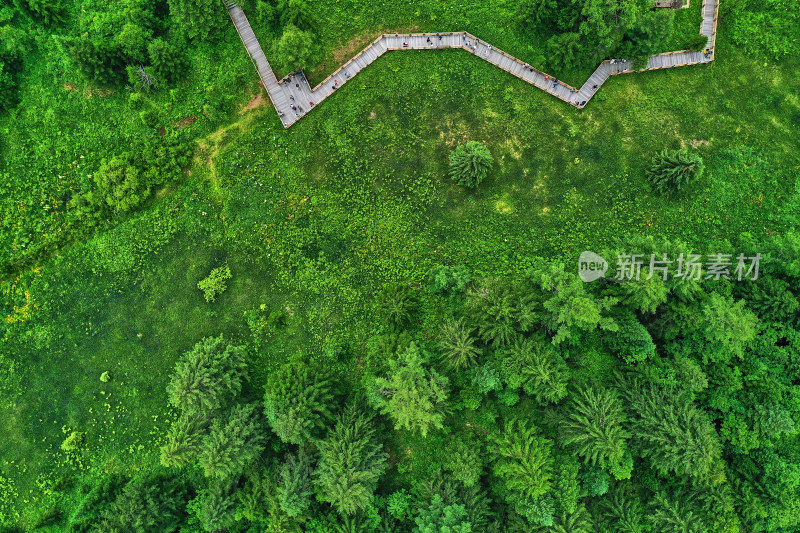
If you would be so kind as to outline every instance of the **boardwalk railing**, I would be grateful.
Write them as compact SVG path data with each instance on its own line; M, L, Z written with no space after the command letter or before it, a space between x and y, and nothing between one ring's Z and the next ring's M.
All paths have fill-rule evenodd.
M281 80L277 79L242 9L232 0L223 0L240 37L284 126L288 128L388 50L428 50L444 48L461 48L577 108L583 108L610 76L635 72L630 61L623 59L604 60L580 88L573 87L498 49L467 32L392 34L383 34L312 89L303 72L299 71ZM687 50L668 52L651 56L646 67L638 71L654 70L713 62L719 4L719 0L703 0L700 33L708 37L707 49L702 52Z

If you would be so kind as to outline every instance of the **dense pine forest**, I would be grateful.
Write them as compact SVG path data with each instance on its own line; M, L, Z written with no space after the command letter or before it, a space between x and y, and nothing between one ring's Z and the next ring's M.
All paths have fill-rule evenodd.
M327 532L800 533L800 29L800 11L791 0L722 0L713 64L615 77L580 112L460 50L385 55L288 131L279 123L221 0L6 0L0 11L0 532ZM651 0L424 0L412 4L369 1L244 0L240 3L279 76L303 67L313 83L323 79L382 32L467 31L576 86L604 59L627 56L637 65L651 53L699 48L700 0L682 9L655 9ZM607 271L593 282L582 279L584 250L605 259Z

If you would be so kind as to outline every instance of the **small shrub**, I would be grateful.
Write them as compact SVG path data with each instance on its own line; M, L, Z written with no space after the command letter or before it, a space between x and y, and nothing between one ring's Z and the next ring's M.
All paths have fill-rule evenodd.
M135 92L130 94L129 98L129 102L132 107L136 109L141 108L144 102L144 98L142 94L137 92Z
M140 112L140 118L144 126L150 128L155 128L159 123L159 118L156 110L148 109Z
M697 51L701 51L705 49L708 43L708 39L706 35L698 34L689 39L686 46L688 50Z
M73 431L61 444L61 449L67 452L74 452L78 451L82 448L85 441L85 433L77 431Z
M198 288L203 291L206 301L211 302L215 301L216 297L224 292L227 288L226 280L230 279L233 276L228 265L216 268L212 270L208 276L197 284Z

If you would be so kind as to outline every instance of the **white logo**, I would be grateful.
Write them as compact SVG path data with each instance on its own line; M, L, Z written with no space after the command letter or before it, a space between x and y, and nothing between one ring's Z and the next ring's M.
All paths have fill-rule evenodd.
M578 262L578 271L580 279L585 282L591 282L603 277L608 269L608 264L602 256L590 251L585 251L580 254Z

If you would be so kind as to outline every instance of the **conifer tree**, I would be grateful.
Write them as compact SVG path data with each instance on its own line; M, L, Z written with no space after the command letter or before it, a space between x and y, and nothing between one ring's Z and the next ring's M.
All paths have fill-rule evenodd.
M299 359L282 365L267 381L264 405L267 418L273 430L284 442L298 444L304 443L320 434L333 418L332 411L334 398L330 376L321 369L313 367L305 360Z
M209 424L206 416L195 412L182 413L178 418L171 423L167 436L167 442L161 447L160 463L166 467L177 467L184 466L196 457L200 450L205 432Z
M195 499L190 502L188 507L204 530L208 532L219 532L228 530L236 521L236 482L231 479L221 480L217 479L211 481L208 487L200 491Z
M694 500L685 498L671 498L661 491L655 495L651 504L652 512L649 517L654 530L665 533L705 533L709 531L700 514L693 510Z
M615 485L601 504L601 523L607 530L622 533L642 533L646 532L645 511L637 494L630 483Z
M94 531L109 533L124 531L134 532L161 531L167 532L176 531L184 517L188 492L184 484L176 479L157 474L136 478L126 484L111 506L106 509Z
M397 353L388 363L388 371L385 377L376 377L372 385L374 392L371 396L376 408L394 420L396 429L418 430L425 437L430 428L442 428L448 393L448 379L426 366L427 354L421 351L417 345L413 343L404 350Z
M371 500L379 478L386 470L387 454L381 451L382 445L375 441L375 430L371 418L363 414L359 414L354 406L348 406L341 415L325 439L317 442L319 458L314 475L314 483L317 490L319 500L331 503L338 512L345 515L352 515L365 508Z
M618 327L614 320L608 315L608 311L617 303L617 299L612 297L596 298L586 291L586 285L572 272L566 271L563 264L549 264L531 271L530 278L537 293L536 298L540 303L540 314L544 325L553 334L552 343L557 344L565 341L574 344L580 344L584 337L598 330L617 331Z
M475 364L483 351L475 345L475 340L472 334L474 329L467 326L462 318L446 323L442 330L439 346L442 361L447 368L453 370L459 370L468 368Z
M509 504L513 505L519 514L530 517L530 508L537 506L537 500L545 495L551 488L553 473L553 460L551 454L552 441L538 434L538 427L519 419L515 419L506 423L501 433L492 438L494 446L492 450L494 457L493 471L496 476L502 480L507 494L506 498Z
M623 477L627 477L624 472L618 473L627 449L626 441L631 435L625 428L627 420L622 403L616 393L610 389L595 389L588 387L574 392L568 405L566 418L561 425L561 438L564 444L572 448L590 464L613 470Z
M417 526L413 531L416 533L440 533L444 532L455 533L473 533L473 527L469 520L468 513L464 506L459 504L446 505L440 495L436 495L427 508L423 508L415 520Z
M208 413L221 408L230 398L239 395L242 383L246 378L245 347L228 345L221 335L217 337L207 337L196 344L192 350L184 354L176 364L175 371L167 388L170 405L186 412Z
M200 463L206 476L218 479L228 479L237 477L249 466L256 461L264 447L264 430L256 404L241 404L235 406L225 418L216 418L212 424L209 433L204 440L200 456Z
M463 145L458 146L450 155L449 162L450 163L449 170L451 178L457 183L466 187L475 188L485 179L492 167L494 161L492 156L488 149L481 143L476 141L471 141Z
M419 304L418 300L412 291L407 285L399 283L392 283L383 288L376 300L376 309L381 318L387 321L392 328L401 329L409 324L413 315Z
M703 175L704 165L702 158L697 153L691 153L686 150L669 150L665 149L655 157L647 171L650 181L659 193L677 192L693 181L698 179Z
M469 293L465 307L465 313L469 318L470 323L477 326L478 335L482 341L489 343L496 347L506 346L512 342L516 335L517 329L522 329L518 323L518 301L511 287L507 282L489 279L485 281L477 288Z
M539 403L556 403L565 397L568 378L568 369L563 359L551 345L535 338L517 338L513 346L501 352L502 361L501 372L503 380L509 388L514 389L522 387L526 393L534 397Z
M310 508L313 491L311 479L312 469L312 461L310 455L302 450L296 454L289 454L280 468L278 474L279 481L278 496L281 508L291 517L303 516Z
M712 485L722 482L725 478L721 455L721 445L713 425L707 414L695 406L687 392L673 389L662 389L635 379L629 380L626 391L628 403L634 416L630 424L637 429L633 436L643 457L648 458L656 469L665 474L672 473L693 478L700 482Z

